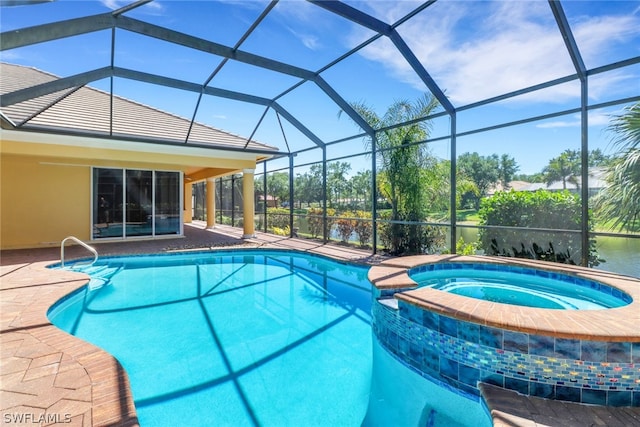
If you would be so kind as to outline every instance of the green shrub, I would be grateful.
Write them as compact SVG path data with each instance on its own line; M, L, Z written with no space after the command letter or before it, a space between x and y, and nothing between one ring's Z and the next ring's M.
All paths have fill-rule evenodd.
M483 199L479 210L480 226L491 226L525 227L525 229L483 228L480 232L480 244L486 255L492 255L534 259L570 264L579 264L581 257L581 203L579 197L566 191L556 192L541 190L534 192L517 192L512 190L507 192L497 192L491 197ZM603 260L598 259L594 240L590 241L588 261L589 266L596 266ZM526 229L543 228L562 230L574 230L578 232L528 230Z
M313 238L317 238L322 232L322 224L323 210L320 208L310 208L307 212L307 220L309 228L309 231Z
M345 211L339 215L345 218L338 218L333 221L336 226L337 230L342 242L347 243L349 239L355 230L357 221L351 218L355 215L349 211Z
M461 235L456 244L456 255L475 255L478 249L478 242L467 243ZM451 253L447 250L442 253Z
M405 218L400 221L407 221L409 224L395 223L379 223L379 238L385 249L394 255L410 255L435 253L442 250L446 243L446 233L445 228L436 226L419 224L410 222L418 222L413 218ZM391 212L386 211L381 214L380 218L385 220L391 218Z
M317 238L319 236L323 234L323 208L310 208L307 212L307 220L310 232L313 238ZM335 209L327 208L327 217L335 216L336 212ZM333 220L331 218L327 218L327 230L328 232L333 224Z
M359 244L362 246L369 244L371 240L373 228L372 220L372 216L370 211L365 211L359 210L354 212L354 217L358 218L355 224L354 230L358 237Z
M268 228L272 230L276 228L283 229L286 227L289 227L289 209L279 208L267 208L267 220Z
M289 226L287 226L283 228L275 227L273 227L273 234L280 236L289 236L290 234L290 230Z

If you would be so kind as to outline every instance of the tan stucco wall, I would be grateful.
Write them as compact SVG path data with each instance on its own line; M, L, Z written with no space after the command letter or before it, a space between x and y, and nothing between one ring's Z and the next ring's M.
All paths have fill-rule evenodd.
M87 166L69 166L41 163L40 158L35 157L3 155L0 162L1 173L0 196L1 209L0 224L0 244L2 249L24 248L57 245L68 235L74 235L83 240L90 239L90 201L91 169Z
M84 241L91 240L91 166L108 167L189 172L200 170L199 174L211 176L214 171L221 176L247 167L255 168L255 156L252 160L247 153L214 152L210 150L198 149L193 150L140 143L117 143L100 140L82 140L72 137L46 136L42 142L27 141L23 134L3 131L0 140L0 249L10 249L58 246L65 237L73 235Z
M45 157L65 158L70 161L89 162L93 164L99 161L101 165L118 166L131 165L131 163L146 164L146 168L150 168L150 164L166 169L187 171L190 167L209 168L206 175L194 179L204 179L212 173L228 173L245 168L255 168L256 161L255 156L247 153L235 153L228 151L214 151L201 148L179 147L148 143L128 142L116 142L107 140L93 139L88 140L75 137L64 137L57 135L45 135L41 141L30 141L26 140L29 136L14 132L3 131L1 141L1 154L14 154Z

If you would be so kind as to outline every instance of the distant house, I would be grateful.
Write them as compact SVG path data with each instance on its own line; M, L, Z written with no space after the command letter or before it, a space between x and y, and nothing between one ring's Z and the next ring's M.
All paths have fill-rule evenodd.
M266 195L266 197L262 195L258 195L257 198L258 202L264 202L266 198L266 207L277 207L278 205L278 201L277 197L270 195Z
M523 189L522 191L534 191L542 189L553 191L561 191L566 190L573 193L579 193L582 187L581 185L582 179L581 175L574 177L566 177L564 185L562 180L554 181L548 185L544 183L533 183ZM606 169L601 167L593 167L588 169L588 180L589 196L593 196L602 190L606 185Z
M524 181L510 181L507 189L500 183L498 183L494 186L490 188L487 194L492 195L499 191L507 191L511 190L518 191L526 191L532 184L528 182Z
M207 226L213 228L215 215L215 177L243 173L244 235L248 237L254 234L254 172L257 163L272 157L278 150L273 147L196 122L84 85L69 87L65 80L33 68L0 62L0 93L2 97L0 141L0 249L28 248L57 245L67 236L73 235L83 240L117 240L183 235L183 222L192 222L192 184L203 181L207 183Z
M524 181L511 181L508 188L517 191L536 191L540 190L557 191L561 191L566 190L573 193L580 193L581 185L581 176L573 178L568 176L564 183L560 180L552 182L548 185L545 183L531 183ZM593 167L589 169L588 181L589 189L589 198L602 190L606 185L606 169L601 167ZM487 194L491 195L496 192L505 190L501 185L497 185Z

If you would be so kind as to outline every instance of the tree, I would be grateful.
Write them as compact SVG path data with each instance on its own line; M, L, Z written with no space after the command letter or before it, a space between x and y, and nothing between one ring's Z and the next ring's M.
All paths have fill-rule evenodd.
M481 156L476 152L472 153L465 153L459 156L457 161L458 177L466 178L473 182L477 188L477 197L474 201L475 209L479 208L481 199L486 196L490 188L494 186L500 180L500 160L497 154L489 156Z
M544 183L545 179L543 174L540 172L532 174L520 174L514 175L513 180L519 180L528 182L539 183Z
M567 183L571 183L577 186L579 185L577 177L580 177L581 167L580 153L578 151L567 149L557 157L550 160L549 164L543 169L543 173L547 186L557 181L561 181L563 185L563 189L567 189Z
M289 177L288 173L284 172L275 172L267 174L267 195L270 195L276 198L276 200L280 203L289 201Z
M388 200L391 207L391 240L389 250L393 253L421 253L419 224L405 226L395 221L407 221L414 222L423 220L429 203L423 188L422 171L431 156L427 144L417 142L427 140L430 130L431 123L421 119L432 114L439 105L437 99L430 94L426 94L413 103L406 100L395 101L381 118L370 108L363 103L358 103L351 105L373 129L377 129L375 140L366 139L367 149L375 142L379 172L379 182L384 182L387 188L380 191ZM412 123L404 126L396 126L401 123Z
M630 230L639 228L640 214L640 102L625 109L624 113L613 118L608 128L613 134L613 143L620 151L607 170L607 186L596 196L594 205L601 216L612 220L611 229Z
M499 170L498 171L499 179L502 185L502 189L506 190L510 188L509 183L514 179L515 174L520 168L513 157L511 157L506 154L502 154L500 158Z
M471 209L476 208L478 201L481 197L476 184L467 178L459 177L456 185L457 189L456 194L456 204L457 208L462 209Z
M600 149L596 149L589 152L589 159L588 161L589 167L606 167L611 166L613 162L613 158L609 155L605 155Z
M311 166L309 171L308 171L303 174L298 174L294 180L294 192L295 198L299 203L299 207L302 207L302 201L309 205L314 202L320 204L322 199L322 165L317 163Z
M360 171L350 178L350 186L351 192L350 197L353 201L352 206L354 208L367 210L371 211L371 197L372 175L370 170L363 171Z
M347 162L333 162L328 164L327 171L327 207L334 207L334 203L338 205L340 200L344 201L348 187L348 183L345 175L350 171L351 165Z
M434 157L430 157L426 159L426 165L421 171L422 188L428 201L428 207L430 212L437 212L448 211L450 200L450 172L451 162L448 160L441 161Z

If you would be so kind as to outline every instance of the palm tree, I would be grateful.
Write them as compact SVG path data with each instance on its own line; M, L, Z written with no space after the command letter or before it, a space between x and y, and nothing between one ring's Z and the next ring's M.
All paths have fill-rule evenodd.
M500 158L500 165L498 169L500 181L504 190L508 190L510 187L510 182L512 181L515 174L520 168L514 158L507 155L507 154L503 154Z
M607 186L596 196L594 206L602 217L612 220L611 228L621 230L625 229L629 231L638 228L640 219L640 102L625 109L624 113L613 118L608 128L614 135L612 142L615 147L619 149L619 155L607 169Z
M551 159L548 165L543 170L546 184L549 185L557 181L562 181L563 187L566 190L568 182L580 187L577 178L580 174L580 170L581 166L579 153L573 150L568 150L568 149L563 152L558 157Z
M377 130L375 141L380 174L378 184L383 187L381 192L389 201L391 208L391 221L401 220L416 221L423 220L428 204L425 196L426 192L421 190L423 170L429 157L429 151L426 144L415 144L427 139L431 129L431 123L422 119L432 114L439 105L437 99L430 94L426 94L414 102L403 100L394 102L381 118L372 109L363 103L358 103L351 105L365 120L373 128ZM397 253L405 250L416 252L416 247L402 248L402 234L399 227L393 224L392 231L391 251ZM367 149L371 148L372 140L366 140ZM396 126L401 123L410 123L402 126Z

